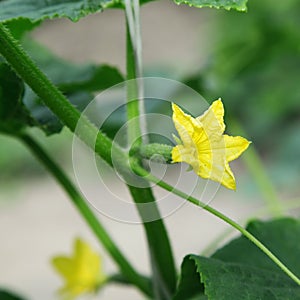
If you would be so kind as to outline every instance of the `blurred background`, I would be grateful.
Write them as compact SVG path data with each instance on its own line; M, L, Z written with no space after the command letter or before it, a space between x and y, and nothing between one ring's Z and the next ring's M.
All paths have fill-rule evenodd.
M232 166L237 178L238 191L234 192L221 188L211 204L233 218L244 223L247 218L266 207L265 202L272 197L279 198L288 213L299 217L300 195L299 185L300 175L300 38L299 0L280 1L274 5L272 1L249 0L248 13L240 13L178 6L169 1L150 2L142 7L141 16L145 75L171 78L186 83L206 98L209 103L222 96L226 111L227 131L233 135L242 134L253 142L252 150ZM60 278L55 274L49 262L53 255L70 253L73 239L80 235L104 256L105 270L109 273L116 269L60 188L31 155L26 148L13 138L0 135L0 263L1 269L0 286L19 292L31 299L56 299L55 292L61 284ZM47 21L31 33L32 37L49 48L57 55L67 60L78 63L90 62L107 63L125 71L125 38L124 16L122 11L114 9L84 18L75 24L67 20ZM208 214L189 205L185 205L166 219L172 242L178 267L186 253L200 253L228 227ZM149 272L150 268L147 255L147 249L142 227L118 222L99 214L101 219L123 250L140 271ZM31 133L45 146L56 161L73 177L71 152L73 136L64 128L62 133L47 137L39 129L30 129ZM96 299L143 299L134 288L114 286L107 286ZM261 158L269 183L261 179L260 164L257 155ZM268 210L260 215L268 218ZM116 189L122 186L118 183Z

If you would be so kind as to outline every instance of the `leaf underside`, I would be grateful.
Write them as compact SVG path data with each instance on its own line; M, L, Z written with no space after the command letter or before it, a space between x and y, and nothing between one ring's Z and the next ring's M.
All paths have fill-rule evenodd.
M4 22L23 18L28 19L34 22L40 21L45 19L64 18L68 18L73 21L77 21L81 18L93 13L99 12L106 8L119 5L119 1L111 0L49 0L45 1L27 0L2 0L0 3L0 22Z
M27 0L0 0L0 22L10 22L22 19L27 19L34 23L47 19L63 18L67 18L75 22L81 18L91 14L96 13L108 8L124 7L124 0L49 0L45 1ZM187 4L191 6L200 8L202 7L223 8L228 10L233 9L240 11L246 11L246 6L247 0L174 0L175 3L180 4ZM149 2L152 0L141 0L141 4Z

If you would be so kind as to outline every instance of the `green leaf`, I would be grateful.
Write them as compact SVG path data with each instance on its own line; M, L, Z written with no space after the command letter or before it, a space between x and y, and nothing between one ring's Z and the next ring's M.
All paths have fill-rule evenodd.
M248 10L246 5L248 0L173 0L178 4L187 4L190 6L196 7L198 8L207 7L220 9L220 8L228 10L234 9L240 11L244 11Z
M25 49L34 59L37 64L47 75L64 93L85 91L92 92L103 90L108 88L123 81L124 78L116 68L106 65L84 64L76 64L65 60L58 57L45 47L30 39L24 39L23 44Z
M24 300L24 298L22 298L16 295L11 293L4 290L0 290L0 299L3 300Z
M115 0L49 0L45 1L27 0L2 0L0 3L0 22L4 22L22 18L28 19L34 22L46 19L63 18L68 18L73 21L77 21L81 18L89 14L99 12L106 8L119 6L121 1Z
M45 19L64 18L68 18L73 21L77 21L81 18L93 13L103 11L104 9L118 7L124 7L124 1L120 0L49 0L45 1L25 0L0 0L0 22L8 22L20 19L21 18L30 20L33 22L41 21ZM224 8L228 10L234 9L245 12L247 0L173 0L178 4L187 4L196 7L205 7ZM152 0L142 0L141 4L149 2Z
M35 126L40 128L42 130L48 135L52 135L53 134L58 133L63 129L63 125L57 117L42 103L40 99L37 99L35 94L27 86L27 88L24 100L32 116L36 122ZM92 94L83 92L79 92L77 93L73 93L67 96L70 101L78 110L83 111L87 104L92 100L94 96Z
M251 221L247 227L247 230L253 234L257 238L261 241L285 264L297 275L300 276L300 262L299 258L300 252L300 245L298 237L300 236L300 220L289 218L284 218L267 222L257 221ZM234 240L211 256L226 262L232 262L249 265L275 271L281 272L281 270L263 253L252 243L248 239L243 236Z
M29 39L23 41L25 48L35 60L37 64L47 75L79 110L83 110L86 106L94 97L93 93L106 89L123 81L123 77L116 68L106 65L84 64L75 64L62 59L56 56L44 47ZM35 95L30 88L26 87L24 102L34 117L39 122L40 126L47 134L51 134L59 132L63 126L57 118L47 107L43 105L41 100Z
M36 27L40 25L40 22L32 22L28 19L25 19L21 18L23 19L18 19L7 23L6 26L10 31L16 40L21 40L26 33L32 30ZM0 3L1 5L1 1Z
M280 299L291 300L300 300L300 287L293 281L280 269L262 252L247 239L241 236L216 252L211 258L207 258L195 255L190 255L185 258L182 265L182 272L176 295L173 300L186 299L190 299L193 297L204 297L205 294L210 300L255 300L259 299L266 300ZM300 248L298 237L300 236L300 221L289 218L274 220L268 222L254 221L247 226L247 230L261 241L298 276L300 276L300 264L299 260Z
M194 261L190 259L190 256L186 256L183 261L181 274L178 289L177 287L177 292L173 300L180 300L187 299L185 300L197 299L199 299L195 297L201 297L199 296L205 297L204 292L204 287L201 283L200 275L197 271L197 268Z
M123 77L116 68L105 65L84 64L80 65L71 63L59 58L42 46L28 39L24 41L24 47L35 60L38 65L48 76L64 93L68 98L81 112L94 97L94 92L100 91L110 87L123 81ZM13 134L25 126L36 126L42 129L47 134L51 134L60 132L63 126L54 114L37 97L28 86L24 89L24 84L10 68L6 63L2 62L0 66L0 131Z
M26 124L33 124L34 122L26 108L22 102L22 99L24 91L24 85L22 81L15 73L7 64L2 62L0 65L0 131L7 133L14 133L20 130Z
M225 262L215 259L191 255L190 258L194 263L204 285L205 293L210 300L255 300L259 299L268 300L278 299L293 300L300 300L300 287L282 272L274 272L270 270L265 270L261 268L235 263Z

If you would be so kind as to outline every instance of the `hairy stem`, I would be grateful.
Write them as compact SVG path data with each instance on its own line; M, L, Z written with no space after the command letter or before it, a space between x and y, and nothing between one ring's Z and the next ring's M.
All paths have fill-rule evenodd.
M151 296L150 280L139 274L125 257L111 238L103 226L88 205L86 201L71 181L63 171L49 156L44 150L33 138L26 134L23 134L18 136L21 141L25 144L36 157L53 176L69 196L72 202L106 250L119 267L122 275L127 279L127 281L135 285L144 293L149 296Z
M159 162L159 161L163 161L167 163L171 163L172 159L172 155L171 154L173 147L173 146L163 144L153 143L151 144L144 144L140 146L138 155L139 154L142 158L148 159L152 159Z
M112 166L111 152L113 147L121 171L125 173L129 173L130 167L128 163L127 154L124 152L117 146L112 144L112 141L98 130L94 125L73 106L57 88L36 65L33 61L11 34L5 27L4 25L0 23L0 52L14 69L41 99L44 103L71 131L75 132L77 124L80 120L83 130L78 131L77 129L76 133L82 140L110 165ZM144 284L137 279L136 285L144 292L147 290ZM148 290L146 294L150 294Z
M114 148L115 159L119 166L119 170L124 177L131 177L131 171L128 160L128 155L120 148L116 144L113 145L111 140L102 133L84 116L77 110L57 88L37 66L18 42L14 38L6 27L0 23L0 52L7 61L15 70L19 75L32 89L41 99L44 103L60 120L64 124L111 166L113 165L111 156L112 148ZM153 226L149 223L144 225L146 229L148 241L150 246L151 255L159 272L161 281L166 288L168 295L172 294L176 287L176 274L174 261L168 237L163 224L158 215ZM132 187L130 190L134 196L136 201L155 202L151 191ZM76 131L76 126L80 120L83 130ZM139 288L144 290L144 286Z
M80 121L84 130L75 132L85 143L96 151L106 162L112 165L111 156L112 143L110 139L103 134L84 116L78 111L58 89L37 66L34 62L24 50L17 40L16 41L9 31L1 22L0 25L0 52L11 66L12 66L19 75L32 89L41 99L44 103L60 120L64 124L73 132L74 132L80 119ZM123 164L127 162L126 155L119 149L115 146L115 150L118 156L120 156L120 163Z

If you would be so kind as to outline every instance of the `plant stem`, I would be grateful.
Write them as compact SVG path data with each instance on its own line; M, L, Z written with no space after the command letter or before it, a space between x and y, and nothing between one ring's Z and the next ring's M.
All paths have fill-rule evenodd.
M153 195L151 188L141 188L128 186L131 194L136 204L143 223L148 243L152 269L153 277L153 283L154 297L159 300L170 299L175 292L177 279L175 265L172 250L166 228L162 220ZM140 115L139 90L141 86L136 79L137 75L137 64L142 62L137 62L138 58L137 50L134 46L133 36L130 32L130 27L134 21L131 19L131 1L127 0L126 5L127 28L126 37L127 45L126 49L127 65L127 94L128 142L129 146L139 147L142 143L142 135ZM151 203L151 209L142 209L142 205L146 203ZM138 34L136 31L135 36L138 40ZM150 214L153 221L149 222ZM139 18L136 14L134 17Z
M110 165L112 166L111 152L114 147L115 158L124 177L131 175L127 154L115 144L113 145L111 140L102 133L84 116L71 104L57 88L36 65L18 42L14 38L6 27L0 22L0 52L7 61L40 98L44 103L60 120L64 124ZM176 287L176 274L174 261L167 233L161 220L157 219L157 221L144 225L147 233L148 242L150 246L151 255L161 277L161 283L167 287L168 294L172 294ZM135 201L150 202L155 202L151 191L137 188L131 188L131 193L135 196ZM83 127L83 131L75 131L79 119Z
M233 232L234 228L229 228L219 235L215 240L202 251L202 255L207 256L217 249L221 242L223 242L225 238L227 238ZM295 209L300 208L300 199L293 199L288 201L287 201L284 207L285 212L287 212L292 209ZM248 215L247 220L256 218L261 217L263 217L269 213L269 209L265 207L257 211L253 215L249 217ZM240 223L245 221L246 220L241 220Z
M174 147L169 145L163 144L154 143L150 144L144 144L140 146L138 154L143 158L148 159L152 159L156 160L156 156L158 161L163 161L167 163L171 163L172 159L172 155L171 154L173 148Z
M233 220L228 217L217 210L204 203L197 199L175 188L174 187L150 174L144 169L136 163L133 167L136 173L144 177L151 182L155 183L162 188L184 199L197 206L202 208L225 222L230 225L234 228L239 231L252 242L272 260L280 269L284 272L295 282L300 286L300 279L286 266L282 262L264 245L248 231Z
M137 73L136 74L135 59L136 57L131 38L129 30L129 25L127 21L126 26L126 58L127 80L126 86L127 90L127 100L126 109L127 113L128 135L128 145L133 145L138 146L142 144L142 135L140 123L140 113L139 100L138 83L136 79Z
M93 149L108 163L112 166L111 155L112 143L110 139L103 134L84 116L79 112L35 64L19 43L11 34L7 28L0 22L0 52L8 62L20 76L32 89L41 99L44 103L61 121L65 125L73 132L74 132L79 121L79 119L84 129L76 132L76 133L87 145ZM126 155L119 149L115 146L114 150L120 158L120 164L126 165L127 160Z
M124 256L117 246L110 237L103 226L87 204L86 201L74 185L59 166L54 162L37 142L33 138L26 134L22 134L17 137L31 150L31 151L36 157L53 176L69 196L72 202L85 220L98 239L119 267L122 274L127 280L129 282L135 285L144 293L149 296L151 296L151 288L149 279L146 278L138 273Z

